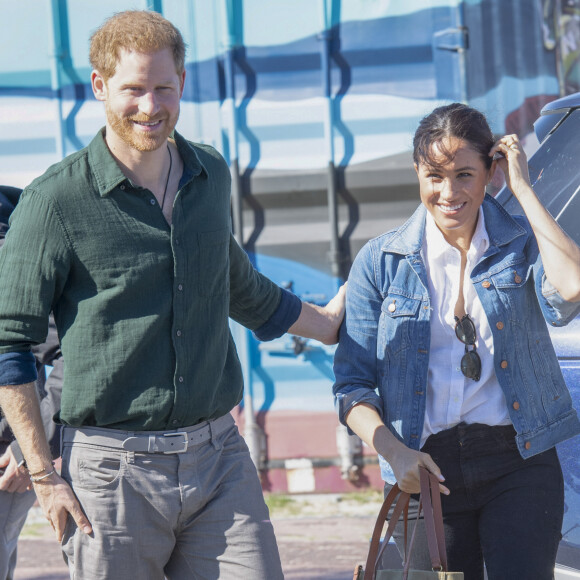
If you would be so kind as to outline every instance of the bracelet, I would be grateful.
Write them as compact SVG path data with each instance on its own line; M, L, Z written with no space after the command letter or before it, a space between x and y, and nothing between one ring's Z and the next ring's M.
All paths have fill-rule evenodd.
M32 483L37 483L47 478L56 473L56 469L52 469L51 471L39 477L30 476L30 479Z
M29 473L29 476L32 478L38 476L43 473L46 472L54 466L54 463L51 463L51 466L48 468L44 468L37 472L33 473Z

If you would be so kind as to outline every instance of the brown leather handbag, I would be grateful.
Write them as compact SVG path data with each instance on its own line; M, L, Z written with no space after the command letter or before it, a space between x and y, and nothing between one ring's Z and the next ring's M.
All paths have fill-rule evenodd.
M375 525L365 568L361 565L356 565L353 580L464 580L464 572L448 572L447 567L447 558L445 544L439 485L438 479L424 468L420 467L421 494L419 512L423 509L428 545L433 570L409 570L410 556L414 542L415 528L407 551L407 519L410 494L401 491L396 483L385 499L380 511ZM382 552L379 548L381 543L381 536L385 523L388 523L387 530L382 543L384 550L402 513L404 517L405 527L405 563L402 570L377 570L376 567ZM397 498L391 519L387 522L387 515L396 498Z

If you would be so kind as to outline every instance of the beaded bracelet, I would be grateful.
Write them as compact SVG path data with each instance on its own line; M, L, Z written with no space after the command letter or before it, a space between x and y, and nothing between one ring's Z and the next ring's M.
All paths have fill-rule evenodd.
M30 479L32 483L36 483L40 482L45 479L57 472L54 469L49 472L39 477L30 476Z

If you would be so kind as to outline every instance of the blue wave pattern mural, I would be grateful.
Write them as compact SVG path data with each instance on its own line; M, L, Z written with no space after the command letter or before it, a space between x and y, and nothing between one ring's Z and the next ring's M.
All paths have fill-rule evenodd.
M504 131L511 113L511 123L520 133L529 131L529 117L558 91L554 53L543 46L541 12L531 1L486 0L423 2L348 0L327 0L330 76L334 125L332 133L337 142L337 164L365 162L409 150L410 136L419 118L440 101L467 100L488 114L497 133ZM324 148L323 108L326 97L321 67L323 46L320 2L299 0L295 6L303 18L284 28L282 7L265 9L257 0L234 0L204 4L197 0L175 0L161 4L187 37L190 46L181 130L189 137L209 142L229 156L228 120L222 104L228 98L223 26L225 5L230 7L232 55L241 165L260 169L310 169L323 166L327 160L318 153ZM82 130L77 121L84 107L98 107L91 94L85 44L90 31L103 19L102 7L92 22L92 2L61 2L61 50L69 56L61 61L61 81L56 85L49 69L3 70L4 59L0 59L0 103L26 107L25 99L61 100L72 104L64 122L65 154L85 144L100 125L99 115ZM56 150L52 135L40 134L26 138L3 127L0 143L0 155L49 153ZM531 110L522 115L517 111L532 98ZM277 42L264 32L268 28L276 29ZM348 135L350 154L345 153L344 135ZM116 2L115 10L123 9L122 2ZM45 58L49 51L38 46ZM85 42L78 41L83 30Z

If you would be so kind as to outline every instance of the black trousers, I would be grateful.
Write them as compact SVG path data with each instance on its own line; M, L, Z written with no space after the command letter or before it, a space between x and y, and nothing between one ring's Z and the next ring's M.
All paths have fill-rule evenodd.
M421 451L430 454L439 467L451 492L449 496L442 495L442 503L449 569L464 572L465 580L484 580L484 560L489 580L552 580L561 531L564 507L564 490L562 473L556 450L552 449L525 460L521 457L515 443L515 432L512 426L467 425L463 423L429 437ZM420 551L413 559L422 567L429 561L425 542L420 540L415 547Z

